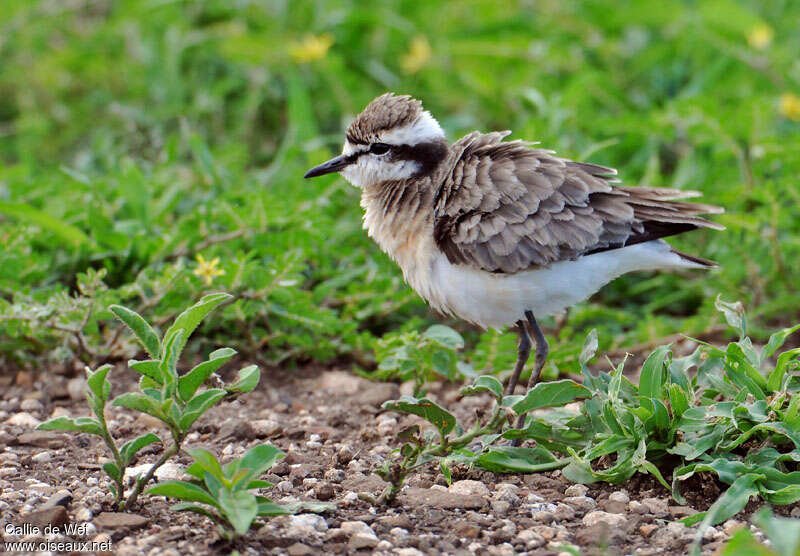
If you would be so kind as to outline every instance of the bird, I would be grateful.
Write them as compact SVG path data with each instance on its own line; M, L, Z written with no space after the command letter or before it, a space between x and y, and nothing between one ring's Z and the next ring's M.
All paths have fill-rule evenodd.
M549 346L537 319L552 315L584 300L621 275L637 271L713 268L714 262L676 250L662 239L666 237L702 228L721 230L725 227L700 216L725 212L721 207L684 201L701 194L695 191L621 185L614 168L557 157L555 152L521 140L505 140L511 131L473 132L450 144L437 120L412 96L387 93L372 100L347 128L342 154L307 171L305 179L336 172L362 191L363 225L370 237L398 264L407 283L433 308L444 315L457 317L482 328L515 329L518 336L516 364L503 392L513 394L534 344L536 356L527 389L535 386L548 357Z

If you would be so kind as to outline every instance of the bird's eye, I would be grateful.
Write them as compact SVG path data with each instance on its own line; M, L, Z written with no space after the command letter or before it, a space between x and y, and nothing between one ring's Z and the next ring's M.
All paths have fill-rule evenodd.
M377 155L384 155L388 153L390 149L390 145L383 143L373 143L370 147L370 153Z

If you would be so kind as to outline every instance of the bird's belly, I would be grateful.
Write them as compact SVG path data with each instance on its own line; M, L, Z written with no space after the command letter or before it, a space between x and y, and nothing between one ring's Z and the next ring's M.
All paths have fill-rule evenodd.
M616 277L630 271L683 266L677 256L669 252L666 244L651 242L579 258L573 261L561 261L542 268L509 275L490 273L463 265L452 265L441 252L434 256L431 267L430 286L427 292L418 292L436 309L447 314L451 314L485 328L503 328L523 319L525 311L531 310L537 318L552 315L586 299Z

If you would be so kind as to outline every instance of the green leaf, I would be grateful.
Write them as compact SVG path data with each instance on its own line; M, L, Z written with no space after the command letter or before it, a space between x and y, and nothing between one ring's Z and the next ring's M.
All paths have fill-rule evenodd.
M164 338L169 337L170 333L181 329L185 331L176 346L176 353L179 355L182 351L185 344L188 339L203 319L221 303L233 297L226 293L216 293L207 295L202 298L195 304L188 308L179 315L167 331Z
M761 352L760 360L762 364L770 357L784 344L788 336L800 329L800 324L798 324L789 328L785 328L772 334Z
M660 398L662 388L666 380L667 372L665 365L666 358L670 351L669 346L660 346L649 355L643 364L639 384L639 394L647 398Z
M787 553L780 555L758 542L749 529L745 527L736 530L730 539L721 549L719 553L720 556L797 556L793 553Z
M170 481L161 482L148 489L145 493L151 495L155 495L169 497L190 502L199 502L207 504L214 507L220 507L212 495L200 486L190 482L174 480Z
M210 451L200 448L196 448L192 449L187 449L186 451L204 471L210 474L214 478L221 482L225 480L221 466L218 460Z
M183 329L178 329L174 330L170 329L166 336L162 349L162 358L159 362L159 371L165 382L168 386L173 385L177 379L177 365L186 333Z
M275 503L264 498L265 501L258 501L257 508L257 515L263 517L282 515L289 515L293 513L292 509ZM257 497L258 499L262 499L264 497Z
M258 505L255 496L246 491L242 490L232 492L224 489L219 492L218 501L220 509L239 535L243 535L249 530L250 526L258 513Z
M741 302L736 302L732 303L723 301L720 294L716 299L715 304L716 309L723 313L724 316L729 325L737 330L741 340L747 335L747 324L743 306Z
M795 556L800 554L800 520L796 519L790 519L774 516L772 514L768 508L764 507L753 515L753 521L766 535L771 542L776 551L782 556Z
M107 462L102 465L102 468L107 475L116 481L120 480L121 476L120 470L118 466L112 462Z
M482 454L474 459L474 464L489 471L504 473L532 473L556 469L569 463L568 459L559 460L548 450L541 446L531 448L508 446L497 446Z
M424 334L425 337L445 347L455 350L461 349L463 347L464 343L462 336L457 332L451 328L446 326L437 324L428 328Z
M0 201L0 212L27 224L33 224L52 233L61 240L75 247L91 242L90 238L80 229L72 225L58 219L53 216L24 203L13 203Z
M215 522L219 522L219 516L205 507L189 502L180 502L170 506L170 511L189 511L203 515L210 518Z
M569 379L564 379L558 381L546 382L537 384L526 394L522 400L513 405L512 409L519 415L538 409L548 407L561 406L579 399L583 399L591 396L591 392L585 387Z
M440 471L444 477L448 485L452 485L452 475L450 467L448 458L440 458L439 465Z
M217 370L235 355L236 351L230 348L222 348L212 352L207 361L200 363L179 379L178 392L183 400L190 400L197 390L208 378L211 374Z
M260 378L260 371L257 365L250 365L239 370L237 380L232 384L225 387L225 390L229 392L250 392L258 385Z
M153 329L147 321L137 313L125 307L118 305L110 305L109 310L130 329L141 343L149 355L153 358L159 358L160 345L159 338Z
M239 469L245 469L250 470L244 478L245 483L257 477L272 466L281 458L285 457L285 453L276 447L268 444L264 444L255 446L247 451L239 461Z
M102 426L97 420L86 417L76 418L62 417L58 417L40 424L36 428L37 430L52 431L76 431L101 436L104 434Z
M123 407L148 414L161 420L164 420L164 416L158 404L150 397L144 394L133 392L120 395L112 401L112 405Z
M592 329L589 333L584 341L579 358L579 363L583 369L589 361L594 357L598 347L598 334L596 329Z
M111 365L107 364L92 372L90 369L86 368L87 378L87 385L93 394L104 403L106 402L110 393L111 384L106 378L111 369Z
M152 360L129 360L128 363L129 368L152 380L155 384L159 386L163 385L163 378L160 369L160 361L151 359Z
M267 481L261 480L252 480L247 484L246 489L247 490L259 489L270 488L274 486L274 484Z
M120 449L120 454L123 461L123 465L127 466L135 454L137 453L143 448L154 443L161 442L160 438L156 435L152 433L147 433L125 443Z
M489 375L484 375L477 378L472 385L462 388L461 393L462 396L470 396L475 395L481 392L488 392L494 397L499 400L503 397L503 387L500 381L496 377Z
M698 531L699 538L708 526L723 522L735 515L745 507L751 497L758 494L758 488L754 485L765 478L764 476L752 473L748 473L737 478L731 485L712 505L706 512L701 512L680 520L686 525L690 526L702 521Z
M194 397L187 404L179 423L181 430L186 432L197 419L211 407L224 398L226 394L225 390L219 389L209 389Z
M767 383L767 387L773 392L780 390L782 386L784 376L792 359L796 358L800 353L800 348L796 348L785 352L780 355L775 368L768 378Z
M391 400L386 402L382 405L382 409L408 413L420 416L434 425L440 432L443 436L449 433L455 428L456 420L454 416L443 408L426 398L422 398L418 399L410 396L404 396L397 400Z

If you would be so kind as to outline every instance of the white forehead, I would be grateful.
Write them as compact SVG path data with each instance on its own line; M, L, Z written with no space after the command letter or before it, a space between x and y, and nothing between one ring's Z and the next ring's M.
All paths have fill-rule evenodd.
M436 119L427 111L423 111L418 118L409 124L382 131L379 135L381 142L396 145L414 145L427 142L444 137L444 132Z

